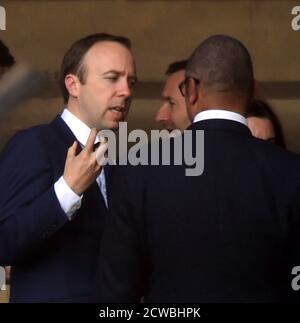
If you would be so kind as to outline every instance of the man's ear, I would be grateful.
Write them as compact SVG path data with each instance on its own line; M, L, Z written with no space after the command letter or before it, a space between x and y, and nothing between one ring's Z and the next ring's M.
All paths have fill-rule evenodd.
M195 82L193 81L189 81L189 84L187 84L185 98L187 111L190 121L193 122L193 119L196 113L197 113L196 109L196 105L199 99L199 95L197 86Z
M65 76L65 85L68 91L70 96L76 98L78 97L79 90L80 84L80 82L77 76L73 74L69 74Z
M193 79L190 79L187 88L187 100L189 105L192 106L197 102L198 98L198 90L197 85Z

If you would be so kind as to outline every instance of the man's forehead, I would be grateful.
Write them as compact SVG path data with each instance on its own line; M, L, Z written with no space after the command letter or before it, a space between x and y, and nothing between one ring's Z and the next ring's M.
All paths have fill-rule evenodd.
M89 50L89 52L92 51L97 51L101 52L104 51L108 51L112 50L113 51L118 50L125 51L123 50L130 52L130 50L124 45L116 41L110 41L107 40L103 41L99 41L93 44Z
M167 80L172 80L176 81L175 80L180 82L181 81L185 78L185 73L183 69L178 71L177 71L173 73L168 76Z
M179 84L184 78L184 70L180 70L168 76L165 84L163 92L163 96L168 96L172 93L169 92L179 91L179 87L178 89Z
M107 69L117 69L122 67L126 65L134 66L134 62L133 57L130 50L121 44L116 42L108 41L102 41L96 43L89 49L84 58L83 62L86 64L96 64L104 67Z

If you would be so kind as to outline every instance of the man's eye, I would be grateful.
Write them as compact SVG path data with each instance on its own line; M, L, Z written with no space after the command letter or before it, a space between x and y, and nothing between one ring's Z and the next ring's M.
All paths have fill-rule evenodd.
M118 78L117 76L110 76L105 78L114 83L115 82L119 79Z
M130 87L132 87L136 84L136 80L134 79L129 79L129 81L128 82Z

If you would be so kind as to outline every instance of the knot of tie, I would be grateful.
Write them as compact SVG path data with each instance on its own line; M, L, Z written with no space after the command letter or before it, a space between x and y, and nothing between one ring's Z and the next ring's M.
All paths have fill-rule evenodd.
M93 147L93 151L94 151L100 146L100 142L96 143L95 143Z

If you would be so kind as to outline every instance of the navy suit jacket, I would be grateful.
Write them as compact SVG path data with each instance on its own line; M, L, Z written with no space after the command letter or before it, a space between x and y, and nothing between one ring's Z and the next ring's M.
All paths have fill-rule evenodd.
M294 266L300 265L300 159L298 155L287 152L271 143L254 138L247 127L238 122L220 119L197 122L189 128L195 137L196 130L204 130L204 173L200 176L185 177L185 165L161 166L117 167L115 174L114 189L109 217L103 238L100 262L102 266L99 282L99 291L103 302L138 302L143 295L146 302L290 302L300 295L290 287L294 277L291 273ZM193 149L199 149L193 140Z
M22 131L13 137L3 151L0 158L0 265L12 265L11 290L11 302L88 302L94 300L95 277L97 270L97 263L96 259L99 252L100 241L107 211L103 198L95 181L83 195L81 208L77 211L73 220L69 221L61 208L54 190L54 184L63 174L67 150L76 139L71 131L59 116L51 124L38 126Z

